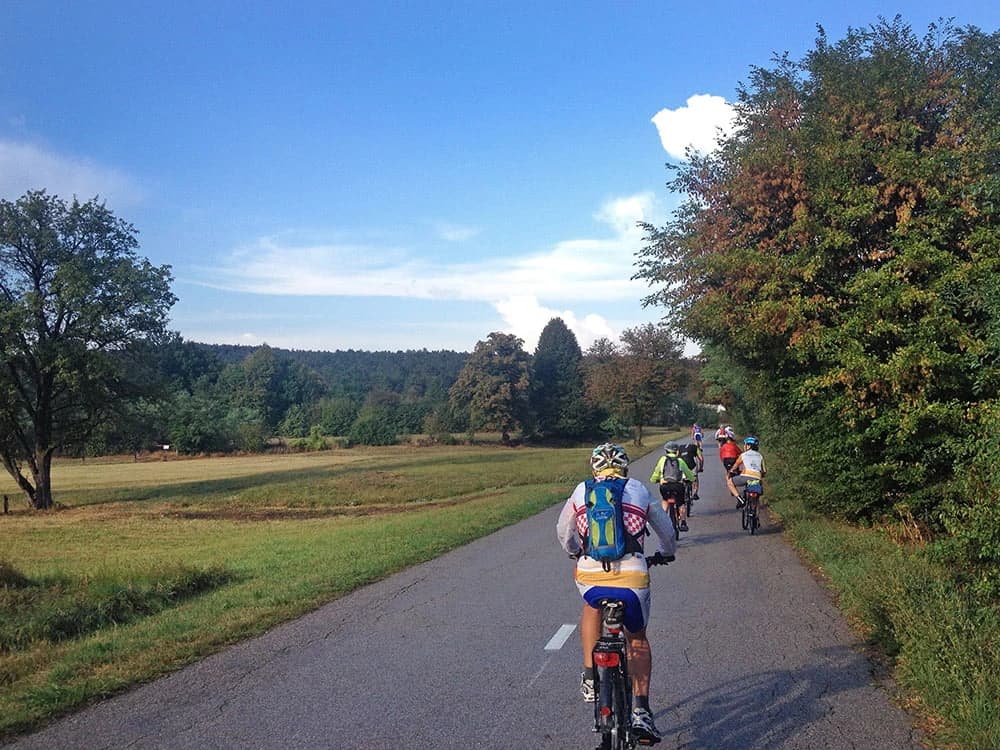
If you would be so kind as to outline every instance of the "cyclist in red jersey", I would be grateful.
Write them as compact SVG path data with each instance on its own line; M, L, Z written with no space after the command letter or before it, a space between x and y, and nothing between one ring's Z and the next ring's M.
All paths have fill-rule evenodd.
M723 464L727 474L739 458L742 452L740 447L736 440L731 438L726 438L721 442L719 450L719 457Z

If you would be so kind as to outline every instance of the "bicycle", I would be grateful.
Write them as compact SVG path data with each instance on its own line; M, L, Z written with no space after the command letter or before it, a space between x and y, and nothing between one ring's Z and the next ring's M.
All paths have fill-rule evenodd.
M666 505L666 509L674 529L675 540L679 540L681 532L678 505L685 502L683 494L683 488L679 494L676 489L682 483L660 483L659 487L661 499Z
M759 480L749 480L741 493L744 501L742 508L742 517L741 521L743 529L748 531L751 535L755 534L756 529L760 527L759 512L759 502L762 490L762 485Z
M624 601L612 598L600 599L602 628L601 634L592 653L594 686L597 699L594 705L594 733L601 733L601 743L595 750L632 750L636 745L649 746L657 742L632 736L630 721L633 699L632 681L627 668L627 642L624 635ZM646 557L648 567L669 564L675 557L655 555Z

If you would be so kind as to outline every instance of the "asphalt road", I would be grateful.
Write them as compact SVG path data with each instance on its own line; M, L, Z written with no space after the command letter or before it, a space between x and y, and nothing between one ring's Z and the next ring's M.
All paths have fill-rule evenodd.
M3 747L20 750L308 748L590 748L596 743L590 731L592 709L577 694L581 659L577 630L560 639L578 620L580 601L572 581L572 562L559 550L554 531L559 508L555 508L334 602L313 613L166 677L84 710ZM653 602L649 634L653 649L652 708L664 739L659 748L693 750L760 749L845 750L921 748L909 718L873 680L870 666L827 593L815 582L764 512L764 525L753 538L740 529L739 516L725 489L714 445L709 447L701 495L673 565L653 569ZM647 479L658 453L633 463L632 476Z

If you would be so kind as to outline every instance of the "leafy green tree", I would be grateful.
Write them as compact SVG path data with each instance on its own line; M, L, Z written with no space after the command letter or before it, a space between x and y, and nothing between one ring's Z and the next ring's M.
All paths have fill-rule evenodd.
M226 419L226 408L220 400L209 395L201 394L189 394L181 392L177 395L172 403L168 425L169 443L178 453L189 454L230 451L233 444L232 434Z
M307 367L275 352L272 348L265 344L253 351L239 364L227 366L220 379L222 384L222 392L232 407L252 409L263 418L262 424L266 435L274 434L289 408L295 404L310 405L319 399L323 392L323 386L318 376Z
M557 317L550 320L541 333L532 362L532 381L531 400L539 432L548 436L575 437L587 434L594 430L594 410L586 404L582 368L583 355L575 336L562 319Z
M666 326L650 323L623 331L620 346L605 338L595 342L588 351L585 366L586 385L589 398L605 407L612 416L634 428L633 440L638 445L642 445L643 427L649 424L667 403L670 397L685 385L687 371L681 361L682 345Z
M527 428L531 422L529 395L530 383L530 358L523 349L523 340L514 335L494 332L484 341L479 341L450 390L450 398L455 407L469 412L470 430L488 429L501 431L504 444L509 443L511 431Z
M385 404L372 404L362 407L348 434L350 441L358 444L380 446L395 444L398 439L397 426L392 407Z
M62 445L83 445L116 403L149 394L146 361L150 351L145 345L165 338L166 314L175 301L169 286L171 279L168 265L157 267L137 256L137 231L95 199L82 204L75 200L69 204L42 191L28 192L15 202L0 201L0 460L34 508L45 509L52 507L51 465L54 452Z
M961 514L969 501L957 500L955 466L977 467L973 417L997 402L997 349L990 341L999 319L988 290L1000 271L1000 237L996 222L1000 191L1000 67L1000 34L935 25L920 39L898 18L851 31L835 44L821 32L814 48L799 62L783 58L770 69L755 69L739 97L737 131L712 155L695 157L680 168L672 186L691 197L665 228L649 228L638 275L657 287L646 301L664 306L676 323L697 340L717 345L745 375L747 397L759 401L758 416L804 465L829 467L830 485L817 501L850 517L876 517L889 513L940 529L949 513Z
M323 397L316 403L316 420L324 434L334 436L346 436L358 414L359 405L346 398L339 398Z

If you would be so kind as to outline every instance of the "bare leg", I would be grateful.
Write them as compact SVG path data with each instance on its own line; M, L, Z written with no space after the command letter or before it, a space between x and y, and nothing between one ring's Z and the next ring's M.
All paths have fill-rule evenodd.
M600 636L601 628L601 615L600 610L594 608L584 602L582 610L580 624L581 643L583 652L583 666L588 669L593 666L593 650Z
M633 681L633 689L634 695L648 697L651 671L651 648L644 629L636 634L628 633L629 668Z

